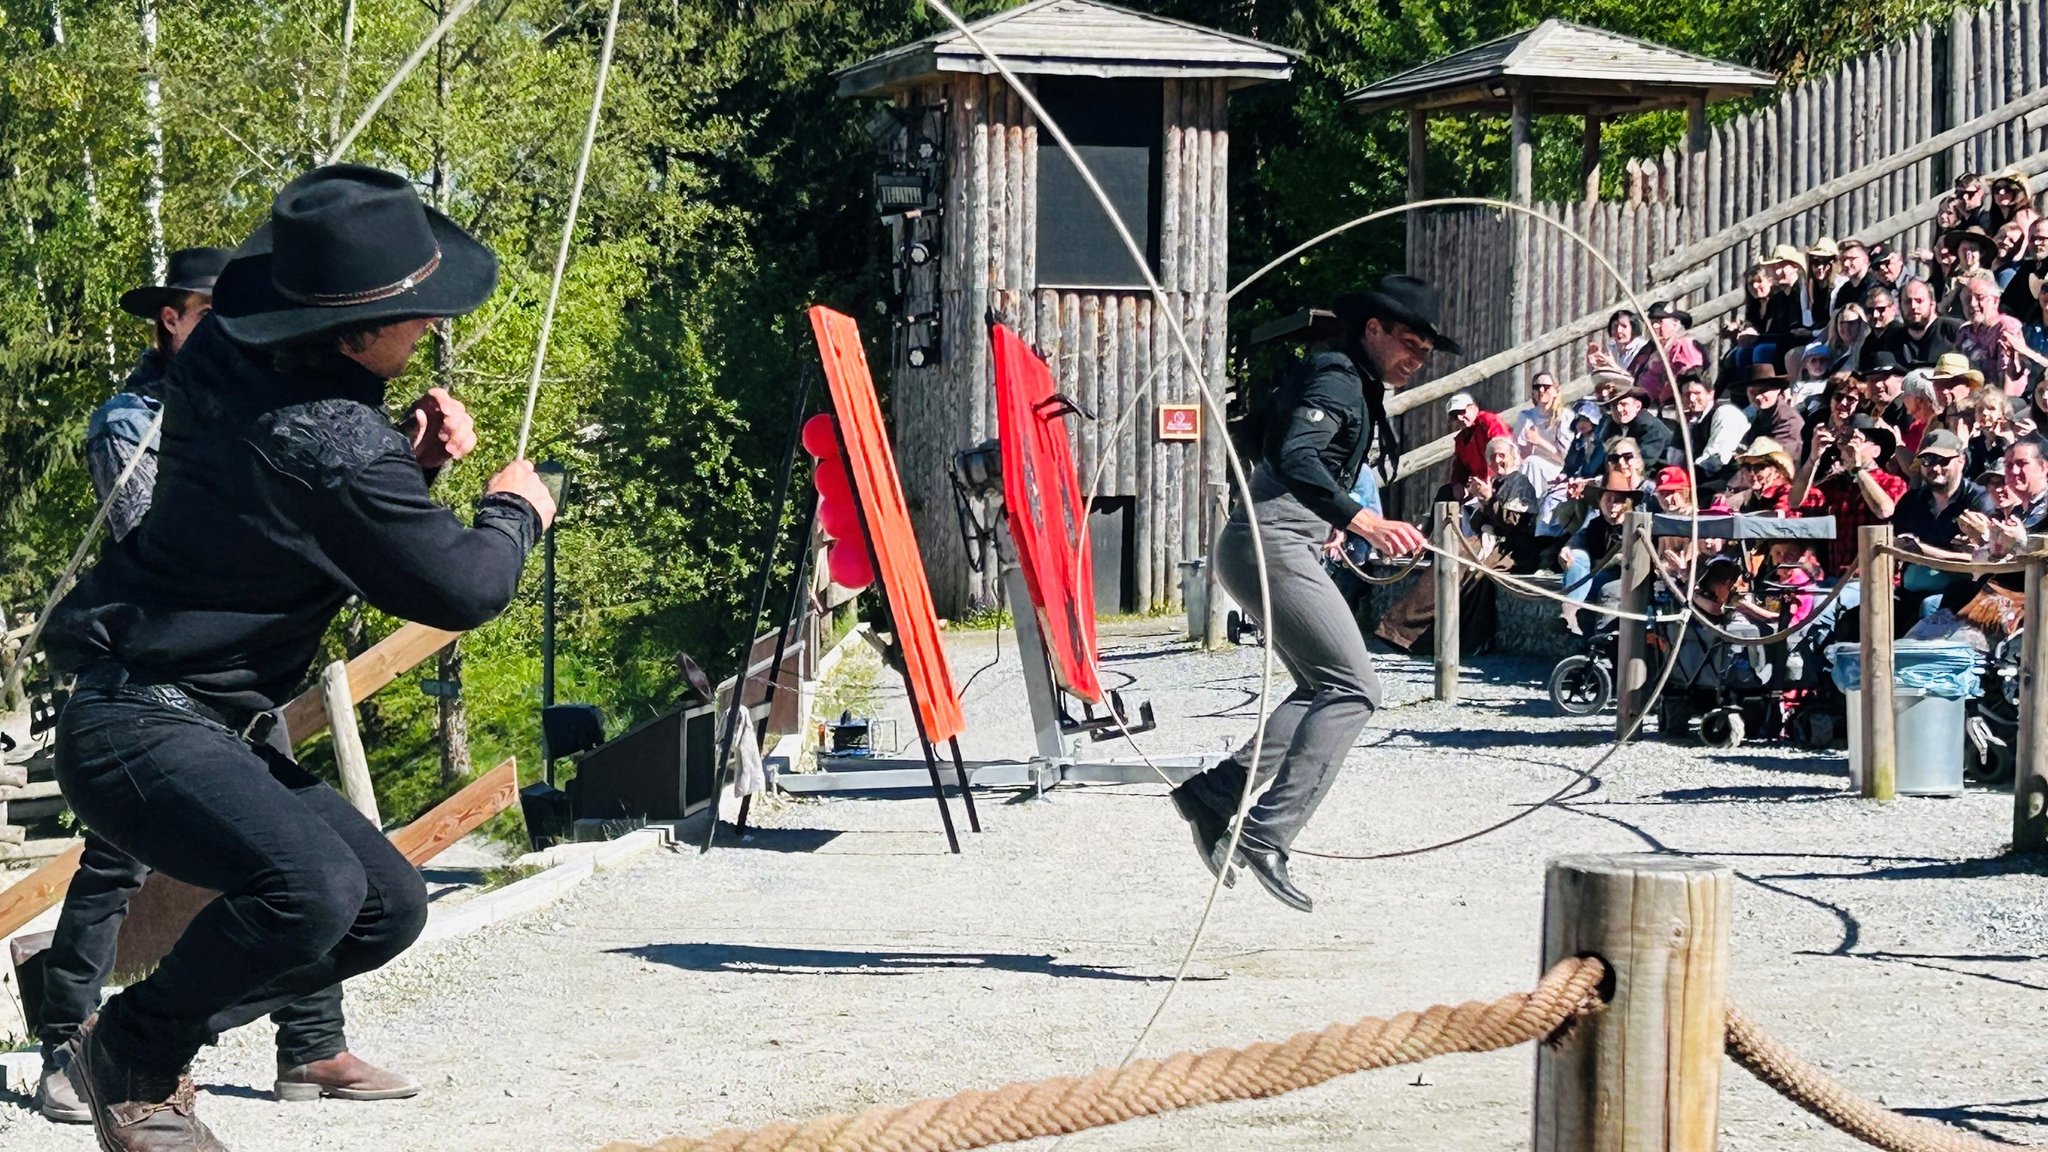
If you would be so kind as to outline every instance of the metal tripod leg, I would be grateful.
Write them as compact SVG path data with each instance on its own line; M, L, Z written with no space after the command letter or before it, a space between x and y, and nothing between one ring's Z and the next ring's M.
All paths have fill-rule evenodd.
M932 792L938 805L950 850L954 854L961 854L961 849L955 827L944 792L939 772L936 750L931 742L920 735ZM968 801L971 810L971 797Z
M953 737L949 742L960 794L964 802L971 830L977 834L982 831L975 806L969 776L960 749L957 737Z

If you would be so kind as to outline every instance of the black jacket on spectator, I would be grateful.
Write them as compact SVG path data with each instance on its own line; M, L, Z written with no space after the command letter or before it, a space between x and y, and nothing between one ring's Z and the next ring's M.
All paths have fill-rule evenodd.
M1830 315L1838 313L1847 305L1852 303L1863 304L1867 302L1867 293L1876 286L1876 277L1872 274L1867 274L1859 281L1845 281L1837 287L1833 296Z
M1647 475L1663 465L1665 455L1673 440L1674 432L1669 424L1646 408L1627 424L1618 424L1609 416L1600 433L1603 444L1608 443L1619 437L1628 437L1635 440L1643 453L1642 468Z
M57 606L45 638L54 668L70 672L112 657L139 683L172 683L203 703L225 710L267 711L298 689L336 612L352 594L390 615L449 630L470 630L499 614L514 596L525 556L540 535L539 515L524 499L508 494L484 495L469 528L433 499L408 441L381 410L386 381L335 351L281 373L268 352L237 344L209 317L192 334L166 377L160 465L150 512Z
M1806 325L1799 293L1799 286L1788 289L1775 286L1763 302L1762 321L1758 328L1761 339L1783 345L1794 339L1805 340L1811 338L1812 330Z
M1369 381L1355 359L1343 351L1320 351L1288 373L1275 390L1265 430L1262 461L1264 468L1310 511L1334 526L1346 525L1363 506L1350 495L1374 432L1363 389L1383 387L1376 379Z
M1886 327L1884 341L1877 350L1891 352L1899 364L1909 367L1930 366L1941 354L1955 350L1954 341L1961 328L1961 322L1948 316L1937 315L1922 335L1916 337L1910 333L1902 322Z
M2024 325L2042 323L2042 314L2034 284L2036 278L2048 279L2048 260L2025 259L2014 264L2014 273L2001 294L2001 312L2015 317Z

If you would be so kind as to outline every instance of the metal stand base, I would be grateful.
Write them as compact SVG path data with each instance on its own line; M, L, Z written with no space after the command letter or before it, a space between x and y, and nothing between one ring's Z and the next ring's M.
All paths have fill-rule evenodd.
M1175 786L1220 761L1220 756L1177 756L1153 758L1159 772L1137 760L1091 761L964 761L963 766L969 786L976 789L1028 789L1040 796L1063 784L1134 784L1170 781ZM772 779L773 786L791 794L878 794L929 790L932 783L924 760L831 757L820 756L821 771L810 773L778 773Z

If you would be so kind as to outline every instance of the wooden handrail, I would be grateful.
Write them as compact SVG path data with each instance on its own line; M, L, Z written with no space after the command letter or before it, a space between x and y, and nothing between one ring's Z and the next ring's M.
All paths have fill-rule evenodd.
M1724 251L1761 234L1765 229L1821 206L1877 180L1960 145L1981 134L2048 105L2047 85L1934 137L1817 186L1752 215L1661 260L1651 263L1649 274L1652 279L1669 277L1712 259Z
M1389 416L1397 416L1448 397L1459 391L1477 386L1495 374L1515 367L1531 359L1575 342L1603 329L1614 310L1609 306L1582 316L1514 347L1462 367L1440 378L1396 394L1386 405ZM1648 288L1637 294L1646 300L1675 299L1707 286L1711 279L1711 270L1700 269L1683 277ZM1698 310L1691 310L1697 319Z
M421 624L409 622L347 663L347 675L352 701L359 704L458 638L462 633L431 628ZM283 706L283 716L291 741L296 745L327 729L329 716L320 685L316 684Z
M1403 453L1395 483L1407 479L1451 458L1454 450L1455 432ZM1696 333L1711 327L1711 322L1732 311L1742 303L1743 291L1739 289L1724 294L1688 310L1696 321L1690 333ZM1593 377L1587 375L1575 378L1562 386L1561 393L1568 404L1590 394L1593 387ZM1512 407L1499 414L1512 427L1514 418L1530 407L1526 402Z

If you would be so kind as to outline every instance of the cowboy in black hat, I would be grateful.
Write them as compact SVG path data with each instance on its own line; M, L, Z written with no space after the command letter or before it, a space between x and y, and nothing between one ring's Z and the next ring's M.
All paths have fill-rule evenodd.
M212 314L193 330L164 385L164 453L149 516L56 607L45 639L53 667L78 679L59 725L55 774L74 812L95 833L158 872L220 892L151 975L113 997L70 1045L71 1072L106 1152L212 1152L223 1147L196 1117L188 1066L197 1049L216 1035L388 962L410 944L424 924L426 899L419 872L343 798L266 742L264 718L301 684L335 614L352 595L396 617L460 632L494 618L513 598L525 557L552 517L554 504L528 461L513 461L489 481L468 525L430 498L428 474L471 450L475 434L445 395L418 401L400 426L383 413L384 392L433 320L474 311L495 287L496 257L445 217L427 208L401 176L346 164L317 169L290 183L274 200L267 245L251 244L219 274Z
M1259 461L1250 479L1250 506L1238 504L1218 540L1215 557L1222 585L1243 605L1271 604L1271 618L1262 620L1269 641L1293 673L1296 689L1270 716L1255 759L1253 744L1176 788L1172 797L1210 871L1244 867L1282 902L1304 912L1313 902L1288 877L1288 849L1332 782L1358 735L1383 698L1361 630L1318 555L1348 532L1367 540L1381 555L1399 557L1422 551L1426 540L1414 526L1367 511L1350 492L1377 436L1387 475L1400 454L1385 415L1385 391L1405 386L1434 349L1460 350L1438 327L1438 294L1418 279L1397 275L1384 278L1375 289L1341 297L1334 311L1345 328L1338 348L1315 352L1275 389ZM1230 822L1245 791L1269 780L1271 784L1245 817L1235 856L1227 854Z
M72 1082L68 1047L102 999L103 984L115 965L119 931L130 902L150 869L87 828L78 870L66 891L59 922L43 955L44 980L38 1031L44 1061L35 1103L43 1117L61 1123L90 1123L91 1113ZM104 500L137 449L146 453L109 507L109 529L116 541L128 535L152 501L158 455L153 436L165 369L210 308L216 279L233 254L224 248L185 248L170 254L166 283L133 288L119 299L122 310L155 324L155 346L146 351L122 390L99 408L88 427L87 463L99 497ZM365 1062L347 1048L341 988L337 983L273 1014L280 1074L274 1089L280 1099L390 1100L418 1095L418 1083ZM442 422L452 433L473 439L462 405L446 397ZM273 743L284 756L292 751L281 728L273 728Z
M115 541L125 537L146 510L155 472L155 441L152 437L162 379L178 349L210 307L213 285L231 253L222 248L192 247L171 253L165 284L134 287L119 298L120 309L153 325L153 345L144 351L119 390L94 411L88 425L85 458L98 498L104 502L125 469L130 480L108 506L108 532ZM139 451L145 458L130 471L127 467Z

